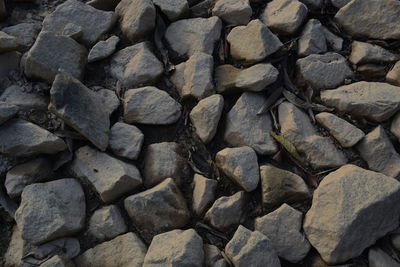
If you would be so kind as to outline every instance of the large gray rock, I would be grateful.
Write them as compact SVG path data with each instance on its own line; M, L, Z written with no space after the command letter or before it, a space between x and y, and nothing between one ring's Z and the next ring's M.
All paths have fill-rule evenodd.
M189 14L189 8L188 1L186 0L153 0L154 5L158 6L161 10L168 18L170 21L174 21L188 16Z
M109 205L111 206L106 206L95 211L91 217L89 221L89 227L88 232L98 240L102 240L115 238L117 236L126 232L128 228L127 227L119 209L116 205Z
M215 180L206 178L199 174L195 173L193 180L193 188L192 209L196 215L201 216L204 212L207 207L215 200L215 193L217 188L218 182Z
M144 139L144 135L137 127L120 122L116 122L111 128L109 138L109 146L113 153L118 156L124 157L129 159L136 160L140 153L143 143Z
M126 193L130 192L142 185L142 179L139 170L132 164L124 162L105 153L99 151L88 146L84 146L75 151L75 158L70 167L70 170L78 177L84 178L92 185L99 195L102 201L109 202L117 199Z
M325 30L321 23L316 19L310 19L304 27L301 34L300 38L298 41L298 56L307 56L312 54L316 54L323 53L327 52L327 46L325 34Z
M84 228L85 218L85 198L83 190L81 186L77 180L67 178L41 184L36 184L28 185L24 190L21 197L21 203L15 214L15 219L24 239L31 243L36 244L43 243L61 237L70 235L78 232Z
M379 173L363 169L354 165L345 165L324 178L314 193L312 207L306 214L303 226L306 235L311 244L328 264L335 264L343 262L360 255L364 249L374 244L377 240L398 227L398 219L400 210L396 208L400 197L400 183L396 180Z
M93 46L89 53L88 58L88 62L90 63L107 58L108 57L114 53L116 49L116 47L120 39L116 36L114 35L104 41L100 41Z
M382 250L378 248L370 248L368 254L368 259L369 267L400 267L400 263L395 260L390 256Z
M395 61L399 59L399 55L396 55L385 49L377 45L370 44L365 42L353 41L352 44L352 48L351 53L348 60L354 64L375 63L381 64L383 63L387 63Z
M18 107L18 110L29 111L33 109L42 110L47 110L48 105L49 101L48 97L37 94L33 92L27 92L21 87L17 85L13 85L6 88L0 97L0 102L5 102L10 105L14 105Z
M391 84L398 86L400 86L400 62L399 60L387 74L386 77L386 81Z
M17 49L18 47L18 45L17 38L6 33L2 31L0 31L0 53L3 53L13 51Z
M16 115L18 111L18 107L15 105L0 101L0 125L2 124Z
M212 10L212 14L221 18L226 24L231 25L246 25L250 20L252 13L252 9L250 5L249 0L217 0Z
M17 42L20 49L24 51L30 48L33 44L41 28L39 24L33 23L21 23L15 25L3 28L2 27L2 31L8 34L17 38Z

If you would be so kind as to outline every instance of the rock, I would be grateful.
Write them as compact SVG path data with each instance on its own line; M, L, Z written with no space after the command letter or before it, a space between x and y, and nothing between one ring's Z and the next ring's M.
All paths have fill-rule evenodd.
M390 131L390 132L398 138L399 141L400 139L400 115L398 112L394 117L391 124Z
M154 5L158 6L161 10L168 18L170 21L174 21L187 17L189 13L189 6L187 0L153 0Z
M90 63L107 58L108 57L114 53L116 49L116 47L120 39L116 36L114 35L107 39L108 40L98 42L90 51L89 55L88 56L88 62Z
M13 119L8 121L0 126L0 153L5 153L3 154L19 157L26 157L41 154L55 154L59 152L64 151L67 147L63 140L55 135L44 129L30 122L20 119Z
M220 17L226 24L231 25L247 25L250 20L252 13L252 9L249 3L249 0L217 0L212 10L212 15Z
M335 264L344 262L361 254L363 250L373 244L387 233L398 227L398 218L400 210L396 209L396 204L400 199L400 183L394 179L379 173L363 169L354 165L346 165L326 176L315 191L311 208L306 214L303 226L306 235L311 244L328 264Z
M16 50L18 47L17 38L16 38L13 36L9 35L6 33L2 31L0 31L0 53L8 52Z
M330 0L331 4L337 8L339 8L339 9L343 7L351 1L352 0Z
M314 19L310 19L304 27L301 34L300 38L298 42L298 56L307 56L313 54L318 54L327 52L327 47L324 27L322 25L318 20Z
M255 223L255 230L260 232L266 236L270 241L278 256L293 263L299 262L305 258L311 247L308 241L301 232L302 226L303 214L295 209L284 203L280 208L262 217L256 218Z
M324 33L325 33L326 43L335 51L340 52L342 49L344 40L340 37L336 35L331 32L325 27L323 27Z
M0 20L2 20L6 18L7 16L7 11L5 5L4 0L0 0Z
M109 117L110 115L108 110L99 108L102 107L103 98L93 91L89 89L78 80L67 74L61 74L56 76L55 80L50 91L51 100L48 108L67 124L85 137L99 149L105 151L108 145L110 122Z
M399 60L387 74L386 76L386 80L387 82L392 84L396 86L400 86L400 62Z
M86 3L86 4L91 6L97 9L108 11L113 11L120 1L121 0L91 0Z
M279 34L289 35L295 33L303 23L307 17L308 11L307 7L302 3L296 0L274 0L269 2L260 17L261 20L266 24L268 28L275 32Z
M210 267L228 267L228 264L222 255L220 251L216 246L208 244L204 244L203 248L204 252L204 256L205 266Z
M44 80L51 84L54 81L55 77L58 73L68 73L77 79L83 78L83 76L87 55L87 51L84 47L80 45L74 40L68 37L56 35L50 32L42 31L39 35L34 44L28 52L24 61L23 62L24 73L29 78L36 78ZM68 0L72 2L76 0Z
M307 114L289 102L284 102L278 107L279 115L279 122L281 126L281 132L284 137L295 146L296 150L305 156L307 162L308 162L315 168L326 168L339 167L343 165L347 162L347 159L343 152L337 149L334 144L329 138L318 135Z
M41 28L39 24L33 23L21 23L15 25L3 28L2 31L8 34L17 38L18 47L23 51L24 51L30 48L33 44Z
M335 16L336 21L349 33L354 36L361 37L365 37L375 39L400 39L400 30L398 26L400 22L400 5L399 1L393 0L375 0L367 1L357 0L349 2L338 11ZM374 11L379 10L379 13ZM386 14L383 17L382 14Z
M14 226L10 241L8 245L7 251L3 254L3 259L5 266L6 267L22 266L22 258L24 255L24 248L26 241L23 240L21 236L21 232L18 228L17 226Z
M85 197L81 185L74 179L62 179L41 184L34 184L26 186L23 191L21 198L21 203L15 215L15 219L24 239L31 243L36 244L43 243L61 237L70 235L78 232L84 228L85 216Z
M154 237L150 245L147 253L145 257L143 267L150 267L165 266L167 265L171 267L186 266L200 267L203 266L204 259L203 242L202 238L198 235L194 229L190 229L186 230L175 230L160 234Z
M0 101L0 125L2 124L16 115L18 111L18 107L12 104L8 104L8 103ZM220 114L222 111L221 109L221 111Z
M371 64L368 63L366 64L356 66L352 65L357 68L356 69L357 72L362 75L365 81L371 81L382 80L386 76L387 72L386 66L371 63Z
M209 18L197 18L180 20L170 24L166 31L164 36L170 47L171 51L180 57L188 58L197 52L202 52L211 55L214 50L214 44L219 40L222 27L222 22L218 17L214 16Z
M380 122L387 120L399 110L400 106L400 87L393 86L385 83L360 81L349 85L342 86L334 90L321 91L321 99L324 105L335 107L338 111L359 117L364 117L373 121Z
M42 31L48 31L52 32L56 35L61 35L64 31L66 26L71 23L82 28L82 33L81 40L87 47L91 46L99 40L101 36L110 30L113 26L116 20L115 12L106 12L92 7L76 0L69 0L56 7L55 11L48 15L43 21L43 26Z
M142 266L144 258L146 254L147 249L145 244L141 240L135 233L130 232L123 235L118 236L110 241L104 242L98 245L93 248L87 250L82 254L75 259L76 265L80 267L105 266Z
M110 202L117 199L126 193L131 192L139 187L142 183L142 179L139 171L133 164L129 164L110 156L106 153L100 152L88 146L84 146L75 151L75 158L70 167L70 169L77 177L81 177L87 180L94 188L103 202Z
M308 6L309 6L313 9L317 9L322 7L325 3L324 4L324 0L299 0L302 2Z
M215 90L214 89L213 76L214 60L212 56L201 52L195 52L189 59L189 60L176 66L176 70L171 77L171 80L177 88L179 93L182 98L193 97L199 100L214 94Z
M348 67L346 59L342 55L335 53L329 52L323 55L313 54L303 58L297 60L296 64L299 71L299 75L304 81L315 89L328 88L336 88L343 83L345 79L351 77L353 73L349 66Z
M33 109L42 110L47 110L47 108L49 101L47 97L32 93L25 92L23 88L17 85L13 85L6 88L3 93L0 97L0 101L12 105L17 106L18 110L29 111Z
M364 132L356 127L345 120L340 118L333 114L326 112L321 112L315 116L316 121L321 124L324 128L328 130L331 135L339 142L342 147L347 148L351 147L358 143L365 136Z
M189 115L197 134L202 141L206 144L212 140L216 133L217 129L222 113L224 105L224 99L221 95L215 94L200 101L192 110Z
M398 55L396 55L381 47L380 46L358 41L352 41L352 50L348 60L354 64L371 63L383 63L392 62L400 59Z
M145 83L156 83L164 71L163 65L151 51L148 43L142 42L125 48L117 52L111 59L111 67L110 71L112 76L120 81L122 86L129 88L133 88Z
M305 201L309 199L311 195L309 190L306 184L303 179L299 176L293 173L286 170L280 169L270 164L260 166L260 171L262 194L262 203L265 208L273 208L279 206L284 203L292 204Z
M193 192L192 205L192 209L197 216L201 216L204 212L215 199L215 195L218 183L216 180L208 179L203 176L199 174L195 173L193 180Z
M115 92L115 91L108 89L101 89L95 92L99 96L100 96L101 101L101 105L103 109L111 115L113 113L118 109L120 105L120 101Z
M181 105L166 92L155 87L150 86L135 89L131 89L125 92L124 107L124 121L130 124L134 123L138 123L154 125L166 125L175 123L181 117Z
M38 267L75 267L75 265L68 259L66 259L57 255L56 255L47 260L42 264Z
M255 93L245 92L241 96L236 103L228 113L226 117L226 123L224 135L224 141L230 146L236 147L243 146L248 146L254 149L259 155L270 155L276 152L278 148L275 142L272 138L269 133L272 129L272 123L270 115L267 113L260 115L256 115L264 103L266 99L264 96Z
M140 153L143 143L144 139L144 135L137 127L120 122L116 122L112 127L110 131L109 140L109 146L113 153L118 156L123 157L130 159L135 160L137 159Z
M277 79L280 72L271 64L260 63L248 68L244 69L239 69L231 65L221 65L216 68L215 72L215 76L217 87L217 93L234 93L238 91L251 91L256 92L263 91L269 85L273 84Z
M39 182L42 182L50 178L52 174L52 166L51 162L44 158L36 158L25 163L18 165L14 167L7 173L6 178L4 185L6 189L9 196L14 198L20 196L24 188L28 185Z
M67 23L65 26L63 32L62 30L62 35L64 35L71 38L75 40L78 40L83 34L83 28L80 26L73 23Z
M228 35L226 39L230 45L230 51L231 55L235 60L242 61L246 64L252 64L264 60L268 56L274 53L280 49L283 45L277 36L276 36L259 20L252 20L245 26L238 26L232 29Z
M115 238L117 236L126 232L128 228L127 227L119 209L116 205L109 205L111 206L106 206L102 208L95 211L91 217L89 223L89 230L88 228L89 233L97 239L102 240Z
M120 18L120 27L123 33L130 41L134 42L152 32L155 26L156 14L156 10L151 0L122 0L116 7L115 11Z
M368 258L369 266L372 267L399 267L400 263L399 263L386 253L382 250L378 248L370 248L368 254Z
M222 150L217 153L215 158L216 164L221 171L229 178L234 182L243 188L245 191L250 192L256 189L260 180L259 169L257 160L257 156L253 149L249 147L245 146L244 147L232 148L226 148Z
M278 257L268 238L261 233L257 231L252 232L246 228L240 225L237 229L234 235L225 248L225 252L234 265L238 267L251 266L259 266L280 267L281 265Z
M170 230L183 227L190 221L190 213L188 209L184 198L178 187L171 178L167 178L162 182L154 187L145 191L135 194L125 199L124 204L126 210L137 228L146 233L148 233L152 236Z
M0 78L2 78L9 74L9 72L19 70L21 55L22 54L16 51L11 51L13 52L1 53L0 56Z
M244 208L245 206L245 193L242 191L240 191L229 197L224 196L217 199L212 206L206 213L204 219L212 225L215 228L221 231L225 231L241 223L245 212Z

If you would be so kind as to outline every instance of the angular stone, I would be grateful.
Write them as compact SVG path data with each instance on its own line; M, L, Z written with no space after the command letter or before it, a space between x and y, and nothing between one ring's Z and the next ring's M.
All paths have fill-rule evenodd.
M18 107L18 110L29 111L33 109L43 110L47 110L47 108L49 101L47 97L32 93L25 92L23 88L17 85L13 85L6 88L0 97L0 101L6 103L10 105L14 105Z
M103 98L95 92L89 89L78 80L67 74L61 74L56 76L55 80L50 91L51 100L48 108L67 124L81 134L102 151L106 150L108 143L110 123L109 117L110 115L108 110L100 108L98 107L102 107Z
M370 248L368 254L368 262L370 267L400 267L400 264L390 256L382 250L378 248Z
M116 47L120 39L116 36L114 35L107 39L108 40L98 42L90 51L88 57L88 61L89 63L104 59L108 57L114 53L116 49Z
M208 244L204 244L203 248L204 252L204 258L205 256L204 262L205 260L205 266L212 267L228 267L228 264L222 255L220 251L216 246Z
M86 179L94 188L100 196L101 200L105 202L109 202L117 199L123 195L136 189L142 184L142 179L139 171L133 164L129 164L110 156L106 153L100 152L88 146L84 146L75 151L75 159L70 166L70 170L78 177Z
M316 54L323 53L327 52L327 47L324 27L322 25L318 20L314 19L310 19L304 27L301 34L300 38L298 42L298 56L307 56L312 54Z
M130 159L135 160L137 159L141 150L144 139L143 133L136 127L132 125L124 124L126 123L116 122L112 127L110 131L109 140L109 146L115 155L123 157Z
M111 206L106 206L102 208L95 211L91 217L89 223L89 228L88 230L90 234L99 240L111 239L117 236L126 232L128 228L127 227L119 209L116 205L109 205Z
M343 7L351 1L352 0L330 0L331 4L336 7L340 9L341 8Z
M193 179L193 191L192 208L196 215L201 216L204 212L215 199L215 194L217 187L218 183L216 180L208 179L201 175L196 173Z
M13 51L17 49L18 47L17 38L6 33L2 31L0 31L0 53L3 53Z
M303 226L306 235L311 244L328 264L335 264L344 262L361 254L363 250L373 244L387 233L398 227L398 218L400 211L395 207L400 199L400 183L396 180L379 173L363 169L354 165L346 165L333 172L324 178L314 193L312 207L306 214Z
M269 133L272 129L272 123L270 115L267 113L260 115L256 115L266 100L265 96L254 93L244 92L233 107L228 113L226 117L226 126L224 136L224 140L228 145L236 147L241 146L248 146L254 149L259 155L271 155L277 151L277 146L275 142L272 138Z
M192 110L189 115L197 134L202 141L206 144L212 140L216 133L217 129L222 113L224 105L224 99L221 95L215 94L200 101Z
M395 61L400 59L398 54L396 55L381 47L380 46L358 41L352 41L352 48L351 53L348 60L354 64L377 63L381 64Z
M18 47L25 51L31 47L35 41L36 38L41 28L39 24L33 23L21 23L19 24L3 28L2 31L8 34L17 38Z
M36 184L28 185L24 190L21 197L21 204L15 214L15 219L22 234L22 238L33 244L41 243L65 236L73 234L78 232L84 228L85 216L85 197L81 186L76 179L62 179L41 184Z
M400 86L400 62L399 60L387 74L386 76L386 80L387 82L397 86Z
M18 107L12 104L9 104L5 102L0 101L0 125L2 124L16 115L18 111ZM222 113L222 110L221 111Z
M75 267L75 266L72 261L63 257L56 255L47 260L38 267Z
M221 18L226 24L231 25L247 25L250 20L252 14L252 10L248 0L217 0L212 11L213 16L217 16Z
M158 6L161 10L168 18L171 21L173 21L187 17L189 13L189 6L187 0L153 0L154 5Z
M121 0L91 0L86 3L86 4L91 6L97 9L108 11L113 11L120 1Z

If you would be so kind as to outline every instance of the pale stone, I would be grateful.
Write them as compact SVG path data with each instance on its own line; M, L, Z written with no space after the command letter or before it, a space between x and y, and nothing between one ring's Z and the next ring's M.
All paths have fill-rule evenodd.
M310 19L304 27L301 34L300 38L298 42L298 56L307 56L313 54L325 53L327 51L327 47L324 27L322 25L318 20L314 19Z
M388 72L386 76L386 80L387 82L396 86L400 86L400 61L398 61L389 72Z

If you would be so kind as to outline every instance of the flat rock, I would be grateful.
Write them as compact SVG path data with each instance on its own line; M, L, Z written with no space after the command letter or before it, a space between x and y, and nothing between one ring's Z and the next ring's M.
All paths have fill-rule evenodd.
M95 211L91 217L89 221L89 227L88 232L97 239L100 240L111 239L116 237L126 232L128 228L127 227L119 209L116 205L109 205L111 206L106 206Z
M298 41L298 56L307 56L313 54L318 54L327 52L327 46L324 27L322 25L318 20L314 19L310 19L306 24L303 29L299 40Z
M381 47L380 46L358 41L352 41L352 48L351 53L348 60L354 64L377 63L381 64L395 61L399 59L399 55L396 55Z
M173 267L188 266L199 267L203 266L204 260L203 242L202 238L198 235L194 229L190 229L186 230L175 230L160 234L154 237L150 245L147 253L145 257L143 267L158 267L169 265L167 266Z
M134 160L136 160L140 154L144 139L144 135L137 127L120 122L116 122L111 128L109 138L109 147L115 155Z
M0 53L8 52L16 50L18 47L18 45L17 38L6 33L2 31L0 31Z
M214 137L217 131L218 124L220 120L222 113L224 105L224 98L220 95L216 94L199 101L198 103L192 110L189 115L197 134L202 141L206 144L210 142Z
M228 264L222 255L220 250L215 246L210 244L204 244L203 248L204 252L204 258L205 256L204 262L205 260L205 265L211 267L228 267Z
M249 0L217 0L212 10L213 16L217 16L221 18L226 24L231 25L247 25L250 20L252 13L252 9L250 5Z
M21 198L21 203L15 215L15 219L22 234L22 238L33 244L43 243L57 238L70 235L78 232L84 228L85 216L85 196L82 187L76 179L62 179L41 184L34 184L26 186L23 191Z
M117 36L113 35L106 40L104 41L100 41L93 46L89 53L88 58L88 62L90 63L107 58L108 57L114 53L116 49L116 47L120 39Z
M78 80L67 74L61 74L56 76L55 80L50 91L51 100L48 108L67 124L81 134L102 151L106 150L108 144L110 123L109 116L109 110L100 108L98 107L103 107L103 98L95 92L89 89Z
M153 0L154 5L158 6L161 10L168 18L171 21L173 21L187 17L189 14L189 8L188 1L186 0Z
M88 146L84 146L75 151L75 158L70 167L70 170L78 177L86 179L94 188L100 196L101 200L105 202L109 202L117 199L123 195L136 189L142 184L142 179L139 170L132 164L124 162L105 153L99 151Z
M19 47L20 48L24 51L30 48L33 44L41 28L39 24L33 23L20 23L15 25L3 28L0 30L6 33L17 38L17 42Z
M277 36L276 36L269 30L267 26L257 19L258 20L253 20L248 23L247 26L238 26L232 29L228 35L227 40L230 45L230 52L232 57L236 60L244 62L246 64L253 64L259 62L263 60L268 56L274 53L280 49L283 45Z
M47 110L49 99L46 97L32 92L32 93L27 92L21 87L17 85L13 85L6 88L0 97L0 101L12 105L17 106L19 110L25 111L29 111L33 109L42 110Z
M284 203L280 208L262 217L256 218L255 223L255 230L260 232L266 236L270 241L278 256L293 263L299 262L305 258L311 248L311 246L301 231L302 227L303 214L295 209Z
M335 107L338 111L359 117L364 117L373 121L382 122L388 119L398 111L400 107L400 88L386 83L360 81L349 85L342 86L334 90L326 90L321 92L321 99L324 105Z
M400 263L395 260L390 256L382 250L378 248L370 248L368 254L368 262L370 267L400 267Z
M386 76L386 80L387 82L396 86L400 86L400 61L398 61L389 72L388 72Z
M217 180L209 179L199 174L195 173L193 180L193 188L192 209L196 215L201 216L204 212L210 205L215 199L215 195L218 183Z
M272 121L269 113L265 113L261 115L256 115L266 100L265 96L255 93L245 92L240 97L232 108L228 113L226 117L226 123L224 135L224 141L230 146L237 147L244 146L248 146L254 149L259 155L271 155L277 151L277 145L270 135L269 133L272 129Z
M396 204L400 199L400 183L396 180L379 173L363 169L354 165L345 165L336 171L332 172L324 178L314 193L312 207L307 213L303 224L303 228L308 239L311 244L328 264L335 264L343 262L360 255L364 249L370 246L387 233L398 227L398 218L400 210L396 209Z
M18 107L15 105L0 101L0 125L2 124L16 115L18 111Z

